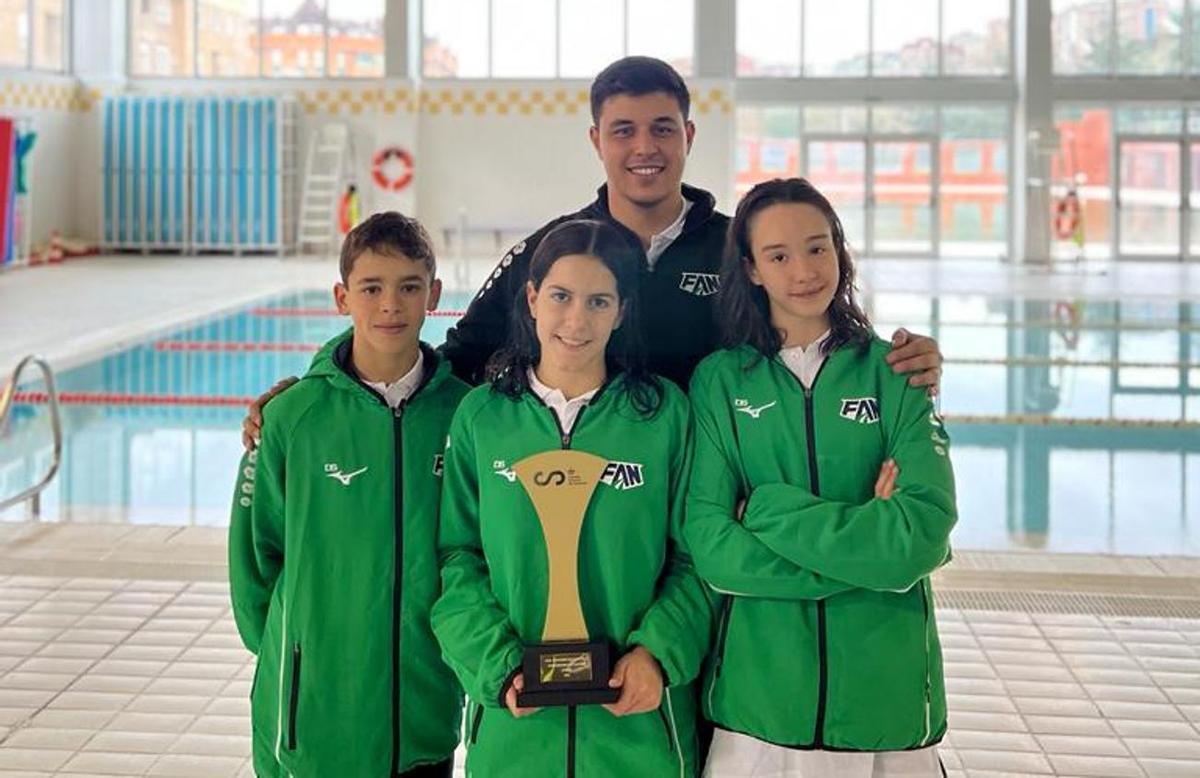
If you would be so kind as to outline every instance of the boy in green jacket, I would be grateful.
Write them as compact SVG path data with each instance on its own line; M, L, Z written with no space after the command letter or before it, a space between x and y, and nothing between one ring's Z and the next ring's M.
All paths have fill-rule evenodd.
M251 694L254 768L258 776L448 778L460 729L461 689L442 659L430 627L430 609L440 589L435 544L444 445L452 414L468 389L418 336L427 311L436 306L441 290L429 237L417 221L389 211L372 216L347 235L340 259L341 281L333 288L338 311L351 316L354 328L332 339L316 356L306 377L271 403L265 414L261 446L243 460L230 525L229 566L234 616L244 644L259 657Z

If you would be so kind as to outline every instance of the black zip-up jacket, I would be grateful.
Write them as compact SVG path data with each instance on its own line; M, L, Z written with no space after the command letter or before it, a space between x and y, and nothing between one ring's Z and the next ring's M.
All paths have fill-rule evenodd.
M455 327L450 330L442 350L457 376L473 384L482 383L487 360L506 340L512 304L528 279L529 263L539 242L552 228L572 219L595 219L611 223L627 236L641 258L640 299L642 334L650 370L686 388L696 364L717 347L718 333L713 305L718 288L721 257L730 217L715 211L715 199L709 192L683 185L683 196L692 203L681 234L650 269L638 236L615 219L608 210L607 184L599 188L595 201L579 211L556 218L519 243L506 254Z

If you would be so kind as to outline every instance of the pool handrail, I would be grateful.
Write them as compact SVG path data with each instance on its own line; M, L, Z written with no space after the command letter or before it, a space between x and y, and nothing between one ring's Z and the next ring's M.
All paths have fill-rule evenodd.
M44 378L50 411L51 426L53 435L53 458L48 472L39 482L12 497L0 501L0 512L29 499L32 503L32 513L35 520L40 516L40 494L49 484L57 473L61 463L63 444L62 428L58 396L55 385L53 370L45 360L35 355L29 354L18 363L0 394L0 431L5 428L13 405L20 376L27 366L33 365L40 369Z

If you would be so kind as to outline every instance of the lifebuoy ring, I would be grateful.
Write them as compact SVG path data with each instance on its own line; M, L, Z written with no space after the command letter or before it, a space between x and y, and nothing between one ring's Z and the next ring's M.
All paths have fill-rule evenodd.
M1060 239L1065 240L1073 237L1079 225L1081 210L1078 195L1073 191L1068 191L1066 195L1058 201L1055 211L1054 228L1056 236Z
M382 189L389 191L401 191L412 182L414 173L414 162L411 154L403 148L393 146L380 149L374 156L372 162L372 176L376 184ZM393 159L398 160L401 166L401 173L394 178L389 178L384 169L388 162Z

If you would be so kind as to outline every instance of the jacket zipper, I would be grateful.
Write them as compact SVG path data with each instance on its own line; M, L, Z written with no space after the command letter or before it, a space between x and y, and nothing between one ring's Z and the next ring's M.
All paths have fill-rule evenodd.
M568 736L566 762L566 778L574 778L575 774L576 750L577 722L577 706L570 706L568 709Z
M292 649L292 667L287 732L287 750L296 750L296 727L299 687L299 680L301 657L301 650L299 644L295 642Z
M827 702L828 674L827 659L826 604L824 600L818 600L816 604L817 618L819 667L818 698L814 734L814 747L821 748L824 743L824 730ZM810 490L814 496L820 496L820 490L814 427L814 408L812 387L804 387L807 449L810 483Z
M577 730L577 706L569 706L568 712L567 754L566 763L566 778L575 778L575 771ZM564 430L557 412L547 406L554 420L560 435L560 443L563 450L570 449L574 432L587 408L586 404L578 412L569 430Z
M399 774L401 713L400 706L400 638L402 583L403 533L402 513L403 509L403 479L402 420L407 401L404 400L393 410L394 458L394 548L393 597L392 708L392 757L391 774Z

